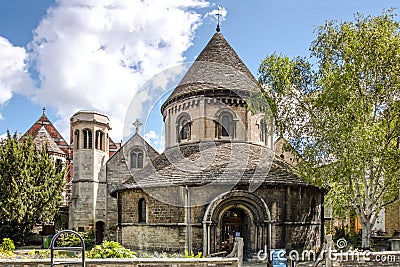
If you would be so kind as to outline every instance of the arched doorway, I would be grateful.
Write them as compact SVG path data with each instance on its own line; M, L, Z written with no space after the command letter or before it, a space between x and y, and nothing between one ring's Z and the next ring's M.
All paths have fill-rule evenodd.
M101 221L97 221L96 224L96 244L101 244L103 241L104 237L105 223Z
M244 242L244 257L248 257L262 249L266 246L269 248L271 243L271 218L269 209L263 200L255 194L249 192L238 190L234 190L220 195L211 202L206 209L203 218L203 254L207 255L224 251L229 251L224 247L229 240L228 233L236 235L238 231Z
M221 249L230 252L232 251L235 238L240 236L245 241L249 240L249 221L248 217L245 212L245 211L239 208L232 208L224 212L222 216L221 223L221 234L220 232ZM249 242L245 242L245 246L247 246ZM243 249L246 251L249 249L245 248Z

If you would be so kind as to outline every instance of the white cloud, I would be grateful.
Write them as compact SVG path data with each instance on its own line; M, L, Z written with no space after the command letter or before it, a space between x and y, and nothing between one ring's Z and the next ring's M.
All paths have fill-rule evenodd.
M218 13L219 15L219 20L221 21L225 21L226 19L227 14L227 10L223 7L219 5L217 7L210 12L206 13L205 17L207 18L208 17L215 21L218 21Z
M158 0L141 1L137 0L58 0L56 7L50 8L34 32L34 39L30 45L31 57L40 78L40 89L35 91L34 102L41 105L51 106L57 110L60 118L60 131L68 134L68 121L74 112L83 109L97 110L108 115L113 129L110 135L117 140L122 138L123 122L128 106L138 87L145 81L166 68L179 64L184 61L183 52L191 46L195 31L202 19L199 9L210 5L203 0L176 0L172 1Z
M4 105L7 101L11 99L14 93L19 93L23 94L28 95L32 92L33 86L27 70L27 66L26 62L27 58L27 54L24 48L20 47L13 46L5 37L0 36L0 106ZM0 120L2 117L0 113Z
M158 152L160 152L164 151L164 140L161 135L157 134L155 131L151 130L152 131L147 132L143 137L146 141L152 145Z

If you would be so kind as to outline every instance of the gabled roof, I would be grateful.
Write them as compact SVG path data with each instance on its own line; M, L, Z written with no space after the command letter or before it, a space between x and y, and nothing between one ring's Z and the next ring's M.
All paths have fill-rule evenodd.
M68 155L61 150L47 131L43 125L35 137L34 136L33 141L38 149L42 149L45 144L47 147L47 151L51 154Z
M141 135L137 132L129 138L124 144L119 147L116 145L113 141L113 143L116 149L118 147L118 150L112 155L108 161L109 163L113 157L120 153L123 153L124 148L130 143L132 142L139 141L145 147L143 147L146 151L147 154L150 159L150 160L154 160L156 158L160 155Z
M257 81L246 66L223 36L221 32L216 32L185 75L179 84L172 93L164 104L162 110L170 103L180 98L205 92L213 89L213 94L219 95L216 91L227 90L248 92L258 90Z
M68 144L58 131L50 121L46 115L45 113L45 109L44 108L43 113L41 116L31 127L22 137L22 138L30 136L34 139L38 134L42 127L43 127L53 140L56 145L66 154L68 155Z

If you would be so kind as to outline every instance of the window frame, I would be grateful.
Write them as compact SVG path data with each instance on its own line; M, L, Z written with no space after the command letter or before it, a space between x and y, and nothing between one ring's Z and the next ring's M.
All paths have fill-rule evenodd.
M216 138L221 139L232 139L236 138L236 128L235 117L230 110L221 110L217 116L217 120L215 121L216 125L215 129L216 133Z
M80 142L80 132L77 128L74 132L74 134L75 140L74 138L75 145L74 145L76 150L79 150L80 146L79 148Z
M145 198L143 197L139 199L138 204L138 223L147 223L147 202Z
M86 128L82 130L83 136L83 149L92 149L93 147L93 135L91 129Z
M105 148L104 144L105 142L104 137L105 135L103 131L101 130L96 130L95 133L95 149L101 150L104 151L104 146Z
M130 154L130 169L142 169L144 165L144 152L141 148L135 147L130 151L129 156ZM135 161L134 158L134 154L135 156Z
M179 116L177 120L176 127L177 142L180 143L183 141L190 141L191 139L191 129L192 123L190 115L186 113L184 113Z

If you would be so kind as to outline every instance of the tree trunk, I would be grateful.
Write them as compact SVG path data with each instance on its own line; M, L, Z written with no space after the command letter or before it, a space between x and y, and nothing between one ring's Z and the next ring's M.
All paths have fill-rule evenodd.
M367 249L369 250L370 249L370 245L371 229L371 224L369 220L362 223L362 249L367 250Z

